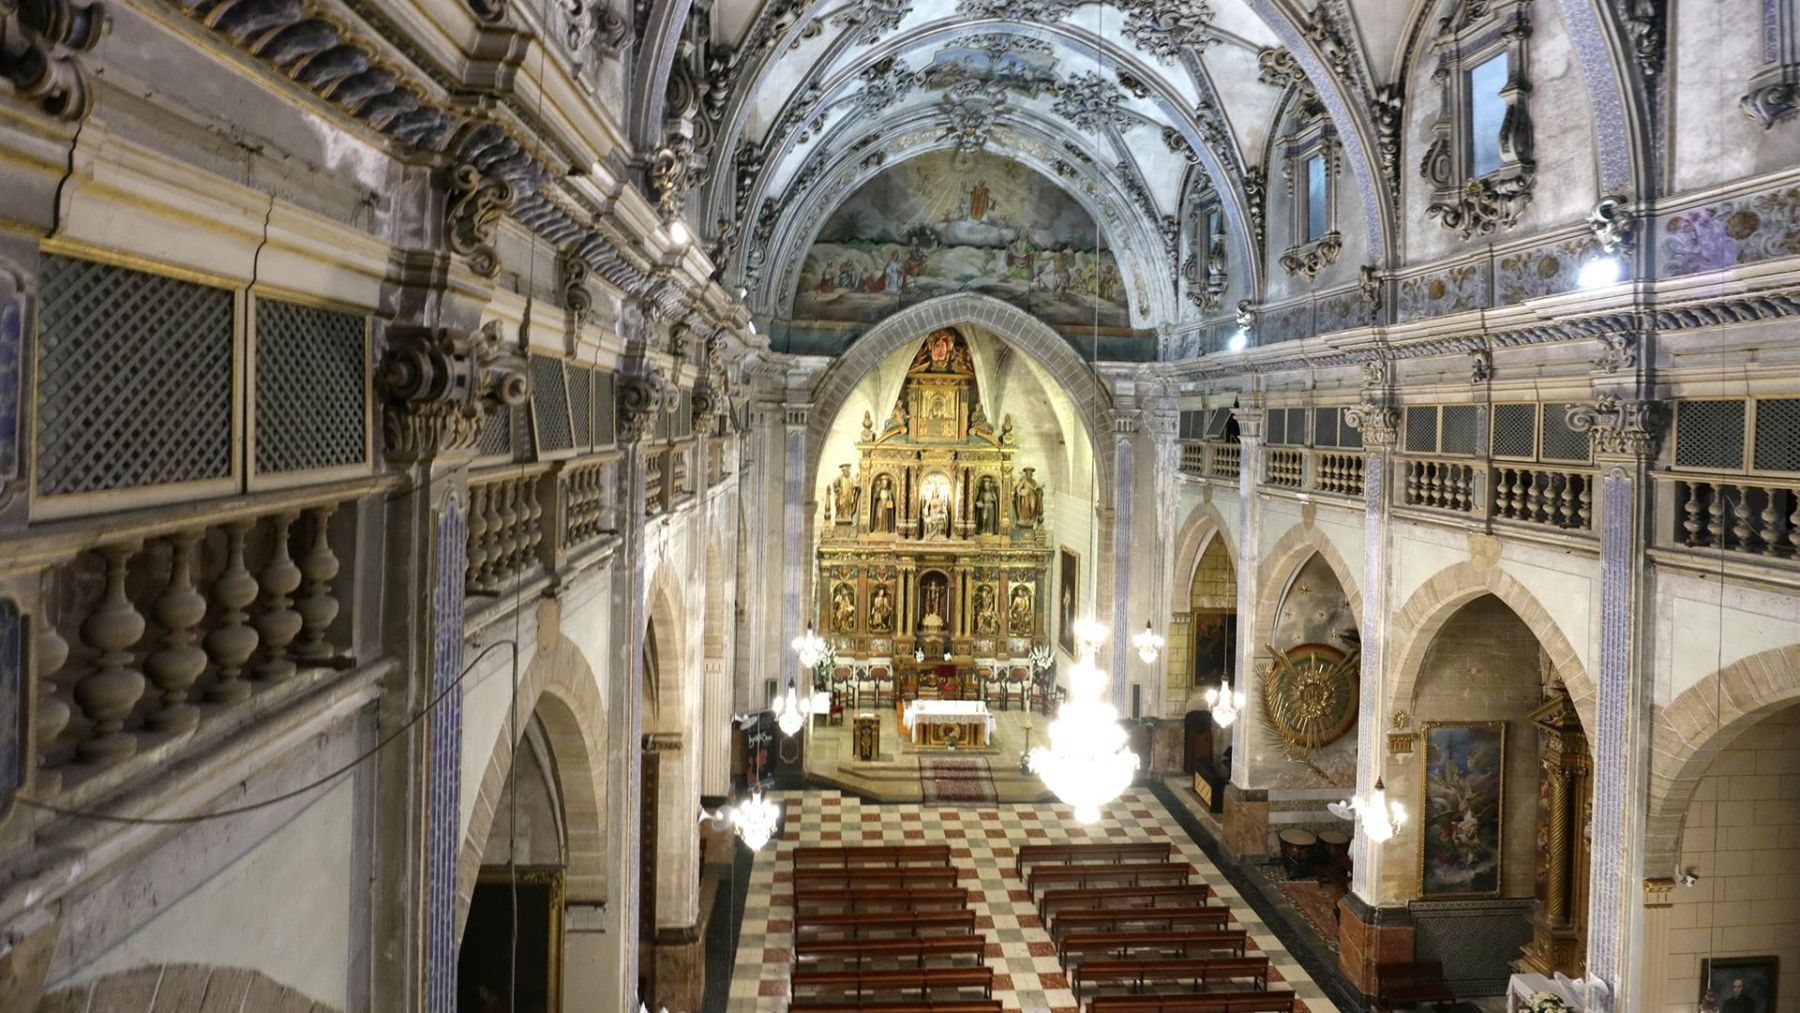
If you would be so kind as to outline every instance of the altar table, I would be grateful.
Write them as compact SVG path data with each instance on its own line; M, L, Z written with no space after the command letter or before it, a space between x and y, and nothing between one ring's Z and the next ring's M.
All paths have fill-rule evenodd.
M901 705L899 718L902 734L908 734L915 746L947 746L946 735L955 729L951 739L957 745L971 747L985 747L997 724L984 702L951 700L915 700Z

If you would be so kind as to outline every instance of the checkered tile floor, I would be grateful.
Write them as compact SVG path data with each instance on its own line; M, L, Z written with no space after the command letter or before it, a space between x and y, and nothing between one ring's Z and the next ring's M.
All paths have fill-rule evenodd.
M788 809L783 836L759 853L754 863L730 993L730 1013L780 1013L787 1009L792 933L791 851L798 846L945 842L952 846L954 863L964 869L980 932L989 937L988 964L995 969L995 995L1006 1009L1034 1013L1078 1011L1068 983L1023 883L1012 876L1015 843L1057 843L1096 840L1173 840L1182 858L1196 866L1197 880L1214 886L1219 902L1233 907L1237 922L1272 963L1271 988L1291 988L1312 1013L1335 1008L1255 913L1147 790L1133 790L1107 808L1099 824L1082 828L1067 807L1037 804L1009 804L963 808L909 804L869 804L833 792L775 793Z

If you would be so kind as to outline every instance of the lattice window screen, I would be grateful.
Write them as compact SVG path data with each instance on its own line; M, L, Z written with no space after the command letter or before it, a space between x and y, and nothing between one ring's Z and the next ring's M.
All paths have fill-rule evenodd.
M80 259L47 255L43 261L38 372L38 490L51 496L224 478L231 476L233 389L233 294L229 291Z
M1316 408L1314 412L1314 446L1331 448L1340 446L1339 427L1339 418L1341 410L1337 408Z
M1288 441L1290 445L1306 445L1307 439L1309 410L1305 408L1288 408L1286 412Z
M569 364L567 368L568 381L569 413L573 426L574 446L584 451L593 444L592 371L588 367Z
M477 442L477 451L479 456L510 455L512 448L512 408L500 408L484 417Z
M1442 408L1442 423L1441 452L1446 454L1463 455L1473 455L1476 451L1478 424L1478 408L1468 405L1453 405Z
M674 412L673 424L676 438L685 438L692 435L692 392L684 389L678 392Z
M1677 402L1675 426L1675 463L1677 467L1737 470L1744 468L1745 401L1699 401L1685 400Z
M1506 403L1494 405L1492 411L1491 451L1494 457L1531 458L1535 456L1535 443L1538 405L1530 403Z
M1287 443L1286 411L1279 410L1271 410L1266 413L1266 442L1272 445L1281 445Z
M569 403L562 360L548 356L531 355L532 388L531 403L538 452L569 450L574 445L569 413Z
M1184 440L1198 440L1202 438L1205 428L1205 412L1201 410L1184 410L1179 413L1179 421L1178 438Z
M366 323L361 316L273 300L258 300L256 314L256 472L279 473L358 465L366 460L365 413L368 386L365 347Z
M1541 445L1541 457L1546 460L1571 461L1585 461L1591 458L1591 442L1588 434L1575 432L1568 427L1565 409L1559 405L1548 405L1541 413L1542 430Z
M653 428L653 438L660 441L666 441L671 437L673 413L672 409L665 407L657 412Z
M616 420L614 404L615 376L609 372L597 372L595 376L594 419L594 444L599 447L611 446L616 441Z
M1754 450L1754 468L1759 471L1786 472L1800 472L1800 399L1760 399L1756 401Z
M1408 453L1435 453L1437 449L1437 435L1438 409L1434 406L1416 406L1405 409L1405 448Z
M1344 449L1362 449L1364 445L1362 432L1340 421L1338 446ZM1342 409L1337 410L1337 412L1341 421Z

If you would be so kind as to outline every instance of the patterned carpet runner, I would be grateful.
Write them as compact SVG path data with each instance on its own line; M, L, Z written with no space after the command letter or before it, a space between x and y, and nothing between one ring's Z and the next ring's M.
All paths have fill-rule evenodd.
M987 759L980 756L922 755L919 760L922 800L925 804L994 805L998 798Z

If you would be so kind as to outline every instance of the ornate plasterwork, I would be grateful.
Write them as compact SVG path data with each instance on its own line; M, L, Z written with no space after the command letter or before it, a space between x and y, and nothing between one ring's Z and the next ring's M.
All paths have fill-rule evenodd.
M1134 117L1123 105L1123 96L1116 84L1098 72L1087 72L1072 76L1058 85L1056 97L1052 105L1053 110L1078 129L1091 134L1099 134L1109 127L1120 128L1129 126Z
M957 155L962 156L984 149L990 141L994 128L1008 108L1008 98L1003 88L988 82L968 82L953 87L946 92L940 103L946 122L939 136L954 139Z
M18 97L34 102L49 115L76 122L85 119L93 107L93 94L84 68L76 54L92 50L106 30L109 16L103 3L76 4L67 0L0 0L0 76L9 82Z
M1535 172L1527 172L1508 179L1481 178L1470 180L1454 193L1434 199L1427 207L1427 214L1466 240L1514 227L1531 199L1535 181Z
M1313 241L1290 249L1279 258L1279 265L1289 273L1303 277L1309 281L1313 280L1324 268L1334 263L1342 247L1342 235L1334 230Z
M396 461L413 461L475 447L484 415L525 403L529 392L528 372L522 355L502 345L496 325L471 334L421 327L391 327L387 332L387 347L375 378L385 404L384 429L388 456Z
M1059 20L1079 6L1078 0L958 0L957 12L972 18L993 18L1014 21L1041 23L1051 23Z
M1649 400L1627 400L1611 394L1600 394L1593 405L1566 405L1565 418L1570 431L1588 434L1596 455L1613 456L1626 456L1643 459L1654 453L1661 422L1659 402Z
M1666 0L1614 0L1631 43L1633 57L1640 71L1647 77L1655 77L1663 69L1666 31Z
M1625 198L1615 195L1608 195L1600 199L1586 221L1590 230L1599 242L1602 250L1609 254L1628 256L1636 249L1635 217L1629 209Z
M1440 107L1419 171L1433 189L1426 213L1466 240L1514 227L1530 201L1535 184L1534 134L1529 102L1531 92L1528 42L1531 32L1529 0L1496 0L1490 3L1466 4L1455 19L1448 19L1437 40L1438 62L1432 77L1440 85ZM1498 166L1477 177L1469 134L1473 127L1472 97L1468 93L1468 69L1501 54L1506 56L1508 77L1498 96L1505 106L1498 136Z
M501 267L494 241L500 219L517 204L517 192L508 180L486 175L476 165L464 163L452 170L449 183L450 199L447 215L447 239L450 250L468 258L470 269L487 278L497 277Z
M1218 40L1211 28L1216 12L1203 0L1188 0L1182 3L1170 3L1157 0L1117 0L1117 4L1126 14L1124 34L1145 52L1165 63L1174 63L1184 54L1198 54Z
M1771 0L1762 4L1764 67L1750 79L1746 92L1740 100L1740 107L1745 115L1766 129L1794 118L1800 111L1800 11L1795 11L1793 3Z
M617 439L623 444L637 444L652 428L657 415L664 409L670 390L666 376L659 368L641 372L624 372L617 374L615 382L616 428Z
M858 44L873 44L887 33L897 28L913 8L913 0L855 0L830 17L829 22L833 27L845 29L847 38Z
M891 56L875 62L860 75L862 88L851 97L850 105L855 115L874 115L907 96L919 82L919 75L906 64Z
M574 328L578 333L583 322L592 309L592 296L587 287L590 271L588 265L572 247L558 256L558 288L563 307L571 316Z

